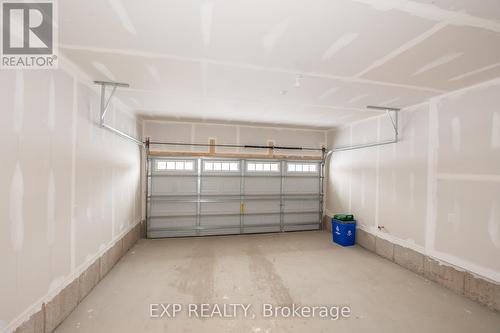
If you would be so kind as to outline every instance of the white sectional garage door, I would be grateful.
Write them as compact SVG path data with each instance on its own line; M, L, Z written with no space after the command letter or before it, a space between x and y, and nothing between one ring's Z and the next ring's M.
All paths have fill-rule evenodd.
M152 238L274 232L306 230L319 230L322 213L322 165L320 161L310 161L201 158L168 158L150 157L148 165L148 237Z

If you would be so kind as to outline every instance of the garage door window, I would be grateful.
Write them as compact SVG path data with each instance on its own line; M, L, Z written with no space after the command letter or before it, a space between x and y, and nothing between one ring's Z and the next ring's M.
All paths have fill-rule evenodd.
M288 163L288 172L303 173L311 173L317 172L317 164L305 163Z
M248 162L247 165L247 171L252 172L279 172L279 163L277 162Z
M178 160L166 160L162 161L157 161L156 164L156 170L159 171L193 171L194 167L194 162L192 161Z
M204 161L203 165L203 169L204 171L217 172L238 172L239 170L239 162L233 161Z

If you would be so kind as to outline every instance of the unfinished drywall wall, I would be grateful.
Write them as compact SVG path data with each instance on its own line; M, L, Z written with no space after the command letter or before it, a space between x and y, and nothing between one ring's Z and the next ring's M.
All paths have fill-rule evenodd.
M99 92L91 83L63 66L57 70L5 70L0 73L0 132L1 148L0 181L0 258L2 263L0 285L0 331L14 329L82 272L91 263L117 240L141 220L140 151L137 145L130 143L99 127ZM113 106L107 117L109 123L133 135L140 135L141 125L133 116Z
M400 111L400 128L401 140L398 144L334 153L328 168L329 175L327 187L326 209L330 216L335 213L351 212L355 214L360 227L376 235L500 283L500 167L499 121L500 115L500 81L496 80L474 87L435 98L426 103ZM337 147L386 139L392 135L391 122L383 116L362 121L328 133L329 146Z
M151 120L143 120L143 127L144 138L149 137L152 141L182 143L197 143L208 144L210 139L214 139L217 144L267 145L271 142L276 146L292 146L320 148L326 145L326 131L313 129L282 128L258 126L225 124L177 122L173 121ZM172 146L163 146L157 145L151 148L155 150L174 151L191 151L196 152L203 151L207 151L208 147ZM267 155L267 150L263 149L250 149L236 148L216 147L216 152L262 153ZM275 150L276 154L321 156L321 151L305 151L283 150Z

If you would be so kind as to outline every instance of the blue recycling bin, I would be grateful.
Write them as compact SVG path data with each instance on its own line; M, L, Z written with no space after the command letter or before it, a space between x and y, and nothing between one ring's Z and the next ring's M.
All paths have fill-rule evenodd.
M355 220L351 221L343 221L335 219L332 219L331 224L332 222L332 237L334 242L342 246L351 246L355 245L356 222Z

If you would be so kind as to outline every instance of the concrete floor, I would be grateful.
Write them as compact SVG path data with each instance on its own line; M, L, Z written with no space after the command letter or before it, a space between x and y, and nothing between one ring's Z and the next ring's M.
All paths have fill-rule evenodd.
M61 325L55 332L121 332L222 332L226 331L237 332L418 332L500 332L500 315L359 247L343 248L331 243L327 232L298 232L293 233L154 240L142 240L129 252ZM317 318L277 319L261 318L262 303L312 305L349 305L352 310L351 318L335 320ZM187 317L187 303L251 303L255 317L196 319ZM186 306L176 318L150 319L150 303L181 303Z

